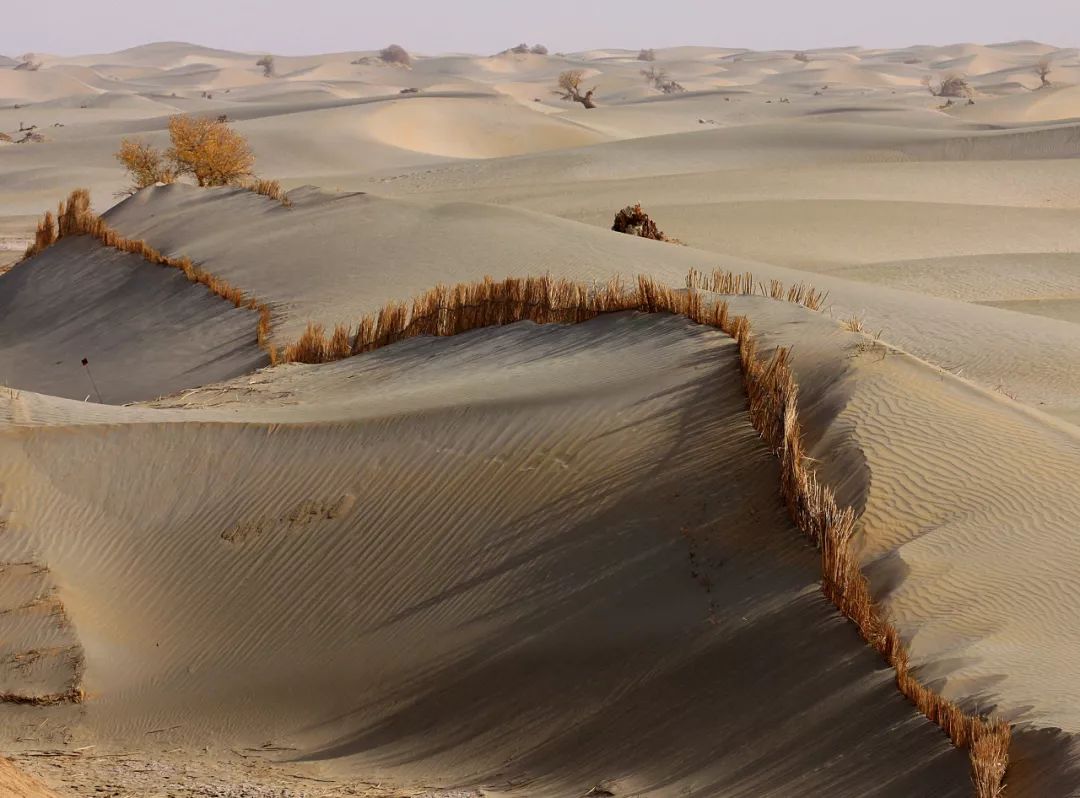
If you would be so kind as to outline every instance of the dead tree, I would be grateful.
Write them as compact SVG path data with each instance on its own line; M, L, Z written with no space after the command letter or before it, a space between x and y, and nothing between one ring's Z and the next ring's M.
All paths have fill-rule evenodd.
M596 88L595 86L583 94L581 92L581 82L585 73L581 70L569 70L561 73L558 80L561 98L566 101L579 102L587 109L596 108L593 98Z
M1044 88L1051 85L1048 79L1051 69L1050 60L1045 58L1038 62L1035 68L1037 74L1041 81L1039 88Z

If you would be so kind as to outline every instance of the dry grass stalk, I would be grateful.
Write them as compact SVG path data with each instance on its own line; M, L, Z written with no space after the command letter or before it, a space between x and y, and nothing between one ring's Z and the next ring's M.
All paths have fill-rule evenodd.
M853 508L838 506L831 489L819 482L805 447L798 411L798 388L790 367L790 351L779 346L769 356L760 356L747 318L730 315L726 302L705 303L699 291L766 296L820 310L825 295L804 284L787 289L778 281L755 282L753 275L718 271L707 277L695 271L688 276L688 289L680 292L642 276L628 289L618 279L592 286L549 277L492 279L449 287L440 285L409 303L392 303L360 320L355 332L339 325L328 340L321 325L310 324L300 340L285 351L285 360L317 363L366 352L418 335L448 336L479 328L528 320L538 323L578 323L605 313L628 311L680 314L698 323L717 328L736 339L751 423L781 464L780 491L792 520L820 551L823 593L857 628L864 639L894 668L897 687L923 715L942 729L956 746L968 748L976 797L989 798L1000 795L1007 766L1010 729L1006 722L972 715L920 682L912 673L903 640L874 600L851 545L856 520ZM342 344L351 334L352 344L348 351Z

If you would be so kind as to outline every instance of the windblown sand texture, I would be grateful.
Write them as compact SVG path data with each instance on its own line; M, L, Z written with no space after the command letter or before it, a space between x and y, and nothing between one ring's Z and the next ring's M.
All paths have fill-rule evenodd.
M416 56L411 67L380 65L370 52L275 58L275 77L263 77L259 56L171 42L74 59L41 55L37 72L0 63L0 129L16 141L30 125L45 141L0 144L0 619L0 734L15 763L61 795L84 795L110 783L136 794L255 795L1080 796L1080 542L1080 237L1080 61L1074 51L1018 42L880 51L842 48L805 54L673 47L646 64L634 52ZM224 114L252 142L262 183L243 188L152 187L118 203L126 179L111 155L125 135L160 143L174 113ZM614 213L637 202L677 245L611 232ZM553 93L559 72L580 68L600 107L564 104ZM963 73L976 102L933 97L921 83ZM663 95L639 73L660 67L688 91ZM1049 58L1051 86L1040 88L1034 65Z

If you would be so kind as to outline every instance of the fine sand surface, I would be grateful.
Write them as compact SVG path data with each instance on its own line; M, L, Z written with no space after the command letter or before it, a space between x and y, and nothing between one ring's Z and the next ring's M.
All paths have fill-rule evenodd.
M652 64L626 49L564 54L418 55L410 68L380 64L371 51L275 58L275 77L264 77L254 55L171 42L73 58L36 53L36 72L0 59L0 131L18 141L31 126L43 142L0 143L0 385L0 692L27 699L85 690L84 704L0 705L0 749L62 795L85 795L108 783L142 796L176 785L176 795L492 795L831 796L970 796L966 756L900 698L881 662L820 594L817 559L779 505L776 463L749 426L733 344L722 335L672 318L620 314L568 328L522 324L445 339L411 341L333 364L273 366L255 341L257 313L234 308L177 272L75 237L15 266L40 213L81 185L113 228L219 276L272 308L272 345L292 344L310 321L330 328L443 283L544 273L587 282L645 274L681 288L688 271L720 268L827 290L825 313L761 298L733 297L732 310L748 315L763 347L792 346L806 430L822 476L857 513L856 543L873 590L902 634L920 677L970 711L995 712L1015 725L1007 796L1080 796L1080 543L1080 55L1038 42L875 50L853 47L796 53L698 47L659 49ZM253 144L259 173L290 188L291 207L242 189L158 185L121 202L125 176L112 156L124 135L164 144L170 115L223 113ZM681 247L611 232L614 212L638 201ZM566 104L552 92L560 71L581 68L601 107ZM933 97L921 82L963 73L975 100ZM640 74L661 68L686 91L664 95ZM1034 65L1048 58L1050 86L1040 88Z
M14 424L4 436L4 505L10 516L4 559L27 560L46 552L50 575L65 585L66 608L86 656L85 686L94 710L70 725L73 744L105 739L128 745L163 727L169 746L266 742L324 763L326 774L356 772L402 784L419 779L505 792L524 783L532 795L581 795L602 781L635 794L671 795L692 787L707 794L910 795L933 784L935 795L965 794L967 760L895 692L888 674L816 589L817 563L775 499L776 466L747 422L733 343L723 334L669 318L620 314L571 328L524 325L447 340L419 341L329 367L287 367L186 397L183 410L105 409L22 394L3 403ZM102 600L113 592L148 597L134 607Z

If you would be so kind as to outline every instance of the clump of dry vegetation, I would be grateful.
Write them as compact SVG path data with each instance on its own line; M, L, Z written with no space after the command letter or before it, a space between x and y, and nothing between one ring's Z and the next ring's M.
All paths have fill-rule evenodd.
M52 213L50 211L46 211L42 219L39 221L36 229L34 241L26 248L23 259L32 257L52 245L58 239L58 233L56 223Z
M581 83L584 77L584 70L570 70L560 73L558 80L559 94L563 100L581 103L587 109L592 109L596 107L593 97L596 87L594 87L583 94L581 92Z
M144 188L160 183L170 184L185 174L193 177L199 186L239 186L278 200L285 205L290 204L277 181L258 179L253 176L254 156L245 138L230 127L226 116L216 118L175 116L169 122L171 146L164 152L141 140L125 138L115 156L127 170L131 182L121 194L132 194Z
M1049 58L1043 58L1035 65L1035 71L1041 82L1039 88L1045 88L1050 86L1051 84L1048 78L1051 71L1051 63Z
M42 65L41 61L35 60L34 54L28 53L20 57L19 62L13 69L17 71L38 71Z
M862 317L853 314L851 317L841 322L844 329L850 332L864 332L864 326Z
M524 42L501 52L500 55L513 54L517 54L521 55L525 54L544 55L548 55L549 52L547 47L541 44L535 44L531 46Z
M654 49L650 48L647 49L643 48L638 52L637 60L642 61L651 62L656 60L656 54Z
M174 165L178 174L187 174L193 176L199 186L221 186L235 184L251 176L254 165L254 156L246 139L227 124L208 117L195 117L180 115L171 118L169 124L171 145L166 154L168 161Z
M379 59L386 64L393 64L407 67L412 65L412 58L408 52L402 47L396 44L391 44L379 52Z
M659 230L656 224L642 208L640 202L626 207L616 213L611 230L618 232L654 240L672 243L682 243L677 240L669 237Z
M124 165L130 179L129 185L121 194L133 194L143 188L160 183L168 184L175 182L177 175L176 169L167 162L163 154L151 145L139 139L124 138L119 149L113 156Z
M264 77L270 78L275 75L275 64L274 57L268 54L258 59L254 64L262 68Z
M666 70L654 67L650 67L641 71L642 76L646 79L646 82L665 94L681 93L686 90L681 84L670 78Z
M283 205L287 207L292 205L286 193L282 188L278 181L274 180L260 179L254 179L242 185L243 187L255 193L277 200Z
M793 58L795 60L803 63L807 63L811 60L809 56L806 52L801 51L794 53Z
M935 86L932 78L928 75L923 78L923 83L933 96L951 98L966 98L971 99L974 95L974 91L966 79L962 75L953 74L945 77Z

